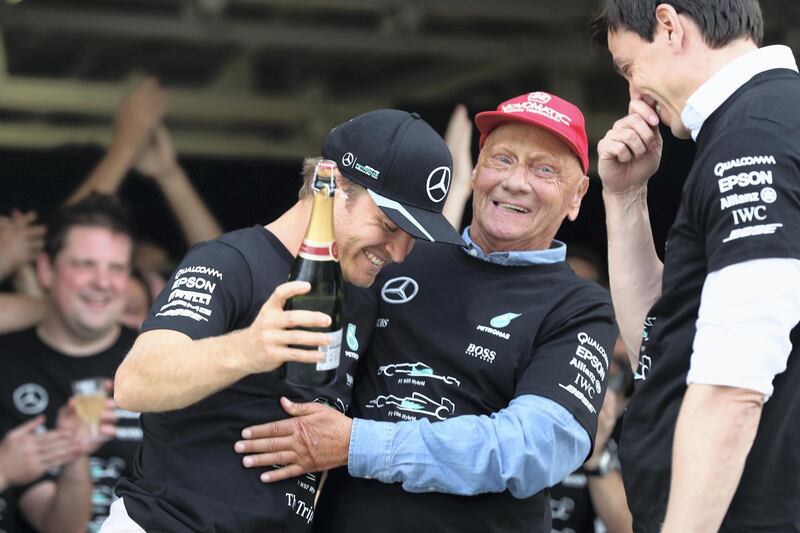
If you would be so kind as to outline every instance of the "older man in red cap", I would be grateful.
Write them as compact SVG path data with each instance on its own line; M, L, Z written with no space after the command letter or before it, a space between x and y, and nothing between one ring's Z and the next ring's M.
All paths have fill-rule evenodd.
M494 111L477 114L481 150L473 176L473 220L463 234L466 248L438 248L421 242L406 263L384 269L369 294L378 309L367 352L356 375L351 419L320 405L283 402L292 419L246 429L237 447L247 466L286 465L266 472L261 478L269 482L310 471L348 464L332 472L316 511L315 531L448 532L551 532L549 488L581 465L589 455L605 390L609 362L617 332L608 293L595 284L578 278L565 263L566 245L553 239L565 217L575 221L587 187L588 150L583 116L575 106L547 92L531 92L505 102Z

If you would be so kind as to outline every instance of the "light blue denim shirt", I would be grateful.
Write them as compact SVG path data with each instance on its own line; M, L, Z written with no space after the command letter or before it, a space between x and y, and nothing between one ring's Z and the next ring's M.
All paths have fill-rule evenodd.
M568 410L552 400L537 395L521 395L511 401L508 407L490 415L462 415L444 421L432 423L425 419L395 423L358 419L353 420L348 462L349 475L388 483L401 482L404 489L410 492L438 492L466 495L509 490L516 498L528 497L559 482L584 462L591 447L590 437ZM566 244L555 240L549 250L494 252L487 254L470 239L468 227L462 235L467 245L464 252L489 262L509 266L560 262L566 259Z

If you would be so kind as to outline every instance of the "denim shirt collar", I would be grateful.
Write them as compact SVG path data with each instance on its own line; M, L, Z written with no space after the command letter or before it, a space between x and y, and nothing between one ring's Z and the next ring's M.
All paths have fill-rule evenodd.
M487 255L470 237L469 232L469 225L463 232L462 236L467 245L464 249L467 254L487 262L507 266L525 266L535 264L547 264L565 261L567 248L565 243L557 240L553 240L549 249L541 250L510 251L492 252Z

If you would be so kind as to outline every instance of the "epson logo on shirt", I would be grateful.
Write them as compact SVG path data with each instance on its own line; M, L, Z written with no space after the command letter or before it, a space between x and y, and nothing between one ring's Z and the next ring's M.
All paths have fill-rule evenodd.
M212 295L216 287L216 283L208 281L207 279L198 277L189 277L187 278L177 278L172 287L173 290L182 287L189 289L207 290Z
M724 177L718 180L719 188L720 192L727 192L731 190L736 186L745 187L768 184L771 185L773 181L772 171L752 171Z

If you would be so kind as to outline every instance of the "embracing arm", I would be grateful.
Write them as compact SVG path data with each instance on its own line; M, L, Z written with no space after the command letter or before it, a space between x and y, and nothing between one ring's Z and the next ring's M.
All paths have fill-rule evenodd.
M516 498L525 498L557 483L580 466L587 457L591 444L587 432L566 409L555 402L540 396L524 395L512 400L508 407L490 416L465 415L434 423L423 420L395 423L355 419L351 436L348 467L352 476L374 478L387 483L402 482L404 489L410 492L425 492L432 491L468 495L509 490Z
M235 451L246 454L242 461L247 468L275 464L287 464L284 468L263 474L262 480L275 481L307 472L348 464L352 476L374 478L384 482L402 482L405 490L416 492L433 490L464 495L510 490L515 497L524 498L560 481L584 461L590 448L590 439L587 433L567 410L552 400L535 395L523 395L513 400L508 407L490 416L464 415L433 424L426 420L392 423L349 418L335 410L318 404L297 404L282 400L283 406L293 418L244 429L245 440L235 443Z
M660 161L662 142L658 128L658 117L641 99L630 102L629 115L619 120L598 144L598 171L603 184L603 198L606 214L610 287L617 321L634 369L637 365L643 325L647 313L660 295L663 266L656 253L652 235L647 204L647 180L657 169Z
M328 344L328 335L321 333L288 329L298 327L325 327L331 320L326 314L307 311L282 311L287 298L308 292L310 285L304 282L290 282L278 286L264 305L251 326L223 335L195 340L180 332L169 330L152 330L141 334L117 371L115 378L114 396L120 407L133 411L152 412L180 409L194 403L230 385L249 374L274 370L286 361L293 360L310 363L318 362L320 351L293 348L289 345L318 346Z

